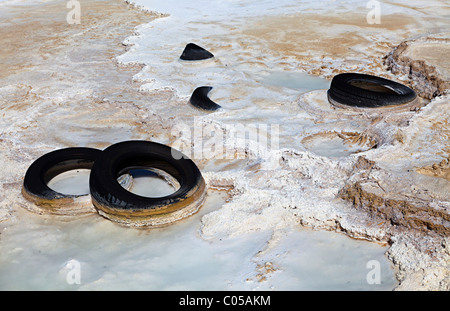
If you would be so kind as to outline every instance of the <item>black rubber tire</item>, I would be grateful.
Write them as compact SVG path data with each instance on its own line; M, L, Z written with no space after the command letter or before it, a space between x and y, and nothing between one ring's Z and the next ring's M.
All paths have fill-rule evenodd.
M212 101L208 96L208 94L213 88L209 86L203 86L194 90L194 91L189 101L193 106L199 109L209 111L213 111L217 110L221 108L221 106Z
M191 160L185 157L178 159L173 158L173 149L168 146L153 142L145 141L126 141L112 145L104 150L92 168L90 176L90 191L93 204L100 214L110 219L127 225L142 226L151 226L171 222L187 216L178 215L173 219L166 220L161 218L185 209L189 215L197 211L205 196L206 184L196 164ZM144 167L160 169L170 174L179 182L181 188L166 197L153 198L140 196L126 190L118 183L117 178L131 169Z
M181 60L188 61L196 61L209 59L214 57L214 55L210 52L203 48L193 43L190 43L186 45L186 46L180 57Z
M76 147L57 150L46 154L42 156L32 163L26 172L23 183L22 192L25 198L34 203L41 206L59 206L72 203L72 199L85 195L68 195L57 192L48 187L48 182L54 177L64 172L77 169L91 169L95 161L101 153L101 150L91 148Z
M410 88L394 81L379 77L364 74L352 73L343 73L335 76L332 80L328 94L329 102L349 106L363 108L374 108L406 104L411 102L417 98L416 93ZM357 83L367 87L358 86Z

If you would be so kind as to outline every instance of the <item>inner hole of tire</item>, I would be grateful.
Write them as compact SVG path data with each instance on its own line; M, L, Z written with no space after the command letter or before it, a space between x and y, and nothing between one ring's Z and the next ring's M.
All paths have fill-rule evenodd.
M165 197L175 192L180 188L180 184L178 180L166 171L157 168L149 167L129 167L121 170L117 179L120 185L125 189L130 192L140 196L154 198Z
M397 95L399 94L390 88L384 85L367 80L353 79L348 82L348 84L358 88L375 92L379 93L383 93Z
M70 160L62 161L48 168L43 177L44 183L52 190L64 195L71 196L81 196L90 194L89 181L90 171L94 162L89 159L72 159Z
M70 195L79 196L86 195L90 193L89 187L89 183L90 169L81 168L79 169L75 169L62 172L53 177L47 182L47 186L51 189L55 191L64 195Z

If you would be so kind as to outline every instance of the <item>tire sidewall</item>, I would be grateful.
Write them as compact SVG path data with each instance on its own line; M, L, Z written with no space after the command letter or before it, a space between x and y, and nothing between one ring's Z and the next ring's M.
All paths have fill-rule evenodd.
M179 159L172 158L172 148L168 146L153 142L145 141L128 141L112 145L104 150L92 168L90 178L90 186L91 196L97 208L99 204L111 209L131 211L164 209L169 206L186 199L198 190L199 186L203 181L202 175L193 161L183 156ZM134 194L125 189L117 182L118 174L125 162L140 158L153 159L159 161L166 162L179 172L178 180L180 184L180 188L176 191L168 196L156 198L145 197ZM167 172L173 176L172 172Z
M369 108L372 107L379 107L404 104L412 101L417 97L414 91L408 87L399 83L380 77L356 73L344 73L335 76L332 80L328 94L335 101L344 105ZM375 84L391 89L395 94L368 90L349 84L353 80L357 80L366 81L370 83Z

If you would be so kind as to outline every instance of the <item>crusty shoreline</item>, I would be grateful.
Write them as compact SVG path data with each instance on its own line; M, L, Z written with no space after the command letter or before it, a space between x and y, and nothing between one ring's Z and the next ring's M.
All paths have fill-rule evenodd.
M27 32L35 26L50 25L44 22L16 25L15 34L25 39L18 43L24 57L30 56L28 62L18 63L2 72L2 77L10 87L4 102L5 121L10 123L2 132L1 146L11 153L0 155L5 170L2 177L1 220L5 222L12 221L14 209L29 206L20 196L21 179L30 161L42 153L55 147L77 143L64 136L53 135L41 130L50 124L43 116L60 118L75 130L82 125L97 134L106 128L119 129L127 127L133 129L128 137L145 139L163 134L171 126L147 109L149 97L138 92L138 85L133 84L132 77L141 67L125 67L116 63L115 58L126 50L121 41L134 32L134 27L151 20L155 16L142 12L138 14L137 9L117 0L107 2L98 0L91 6L85 6L81 24L70 28L65 21L65 1L43 7L46 12L53 12L55 19L50 31L39 37L40 42L26 37ZM445 218L449 211L443 204L445 198L432 199L421 186L422 195L418 196L416 189L402 193L402 198L388 197L380 193L384 181L393 179L388 169L377 164L378 160L362 158L349 172L348 182L340 194L359 214L367 214L367 221L377 222L384 234L378 235L363 226L364 220L352 223L345 219L325 223L318 219L297 215L297 221L303 225L322 229L341 231L351 236L392 243L389 253L390 258L399 270L398 278L402 283L398 289L426 290L449 290L448 258L449 252L448 227L441 223L435 225L424 222L429 216ZM163 91L150 99L157 101L171 100L171 94ZM407 137L398 131L395 143L407 145ZM104 147L107 142L90 140L85 143L93 147ZM38 19L39 12L25 12L22 18ZM44 144L40 144L38 135L45 135L49 138ZM19 112L30 118L26 119L16 118ZM395 214L395 206L400 206L399 215ZM86 116L85 110L91 111L92 116ZM375 180L381 184L380 188L371 186L376 185ZM0 36L2 41L12 37ZM87 49L83 42L93 45ZM8 41L2 46L7 46L14 41ZM437 103L444 105L445 98ZM296 161L295 156L286 161ZM81 38L80 42L71 38ZM67 93L59 94L60 89ZM415 213L419 217L410 217ZM12 31L4 28L4 32Z
M395 74L406 75L411 82L411 86L415 89L419 96L427 99L431 99L435 97L445 95L450 88L450 67L448 59L448 53L450 50L450 38L448 33L440 36L426 36L418 39L405 41L395 48L386 56L385 63L389 70ZM420 53L413 51L420 49Z

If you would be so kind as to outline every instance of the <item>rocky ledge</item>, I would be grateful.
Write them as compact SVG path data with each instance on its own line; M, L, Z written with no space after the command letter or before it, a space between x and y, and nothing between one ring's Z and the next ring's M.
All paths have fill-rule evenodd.
M391 246L388 252L389 257L398 269L397 276L399 283L397 290L449 290L449 281L450 277L448 268L450 252L449 248L450 224L450 203L444 194L429 193L426 185L420 182L420 178L414 178L414 172L391 172L378 166L375 162L361 157L358 162L359 172L351 177L338 194L341 198L352 203L355 208L365 213L369 218L371 223L375 223L380 227ZM445 185L445 180L440 183Z
M415 89L419 96L427 99L431 99L437 96L444 95L450 88L450 60L448 57L450 50L450 42L449 33L424 37L414 40L405 41L391 51L385 58L385 65L395 74L403 74L407 75L412 87Z

